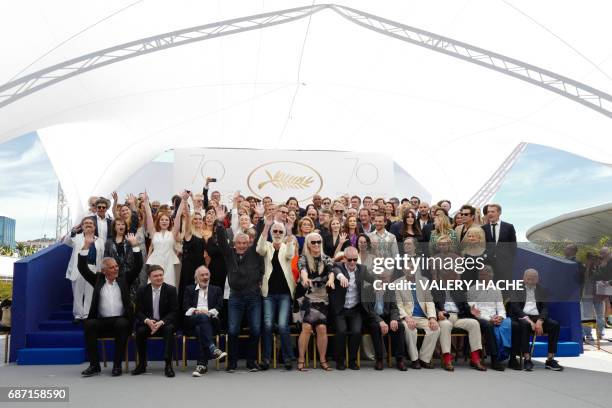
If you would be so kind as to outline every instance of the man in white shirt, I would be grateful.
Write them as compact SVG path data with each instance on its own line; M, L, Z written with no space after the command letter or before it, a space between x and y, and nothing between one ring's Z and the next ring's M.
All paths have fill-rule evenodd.
M545 364L545 368L555 371L562 371L563 369L554 358L557 350L557 346L560 330L560 326L558 322L549 318L548 313L547 295L545 289L539 285L539 274L537 270L531 268L525 270L523 278L525 290L515 292L509 305L509 311L513 320L519 322L521 341L520 350L525 358L523 367L525 371L533 371L534 365L531 359L530 338L533 332L537 337L544 333L548 334L548 355Z
M478 321L480 325L481 333L484 338L487 353L491 359L491 368L498 371L504 371L505 367L499 362L498 354L499 348L506 346L510 346L511 340L511 320L507 318L502 294L500 290L485 289L486 290L476 290L476 286L472 286L468 292L467 298L472 314ZM488 264L478 271L478 280L486 284L493 278L493 270ZM502 344L498 344L498 338L502 340Z
M126 274L119 277L119 268L115 259L107 257L102 259L101 273L93 273L88 264L88 257L90 250L96 239L92 231L87 230L84 234L84 242L78 257L78 271L93 288L92 300L87 319L84 322L84 330L86 349L91 365L81 373L83 377L89 377L101 373L99 362L97 342L98 337L115 337L115 349L112 376L118 376L122 375L121 362L124 356L128 338L132 329L133 307L129 295L129 288L137 277L143 263L138 242L135 236L131 236L127 239L132 246L134 257L134 267L128 270Z
M107 211L111 202L101 196L95 203L96 213L94 217L93 217L95 225L95 234L99 237L105 242L107 238L111 235L111 225L112 221L110 217L107 216Z
M199 266L195 272L195 279L197 283L186 287L183 298L183 312L185 315L185 328L190 333L194 333L198 341L199 347L196 368L191 375L195 377L200 377L208 371L207 365L210 358L220 359L226 356L226 353L217 348L214 342L215 333L218 329L219 321L219 312L223 307L223 293L222 289L216 286L210 285L210 272L206 266Z

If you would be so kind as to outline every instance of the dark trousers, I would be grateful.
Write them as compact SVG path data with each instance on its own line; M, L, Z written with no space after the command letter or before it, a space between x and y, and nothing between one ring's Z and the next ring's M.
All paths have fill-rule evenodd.
M205 314L195 314L190 316L186 316L184 321L187 329L194 332L199 344L199 348L197 362L198 365L207 365L208 361L211 357L212 353L216 347L214 342L215 330L214 320Z
M357 357L357 353L361 342L362 318L360 307L359 305L349 309L344 308L337 314L335 319L336 325L336 333L335 337L336 341L336 362L343 362L345 359L345 350L346 338L348 334L348 339L349 361L355 361Z
M402 360L405 354L404 331L404 326L398 321L398 330L392 331L389 327L388 335L391 339L391 345L394 357L395 357L396 361ZM369 325L376 359L378 360L383 359L383 350L384 348L383 337L379 323L372 320ZM383 320L388 324L391 322L389 316L382 316Z
M482 338L485 344L487 354L491 357L492 361L497 361L497 348L496 339L495 335L494 330L495 325L488 320L480 318L477 318L480 326Z
M238 295L230 293L228 304L228 331L229 339L228 343L229 349L229 362L234 365L238 359L238 353L239 335L244 314L246 313L248 322L249 332L249 337L247 355L247 361L255 361L257 357L257 348L259 341L261 331L262 303L261 295L257 293L243 294Z
M163 324L154 335L154 337L162 337L164 342L164 359L166 363L171 362L173 354L174 336L175 329L173 323ZM136 337L136 345L140 364L145 365L147 361L146 346L147 338L151 336L151 329L145 324L141 324L136 327L135 333Z
M120 316L118 317L113 317L93 319L86 319L84 323L84 334L87 354L91 365L99 366L99 360L97 344L98 337L114 337L115 341L114 355L113 362L115 367L121 367L121 363L124 357L126 344L131 330L131 322L125 317Z
M546 318L543 323L543 330L548 336L548 353L556 353L560 329L560 326L558 322L549 318ZM517 319L520 329L520 353L531 353L530 344L533 332L530 323L522 319ZM537 316L528 316L533 322L537 322Z

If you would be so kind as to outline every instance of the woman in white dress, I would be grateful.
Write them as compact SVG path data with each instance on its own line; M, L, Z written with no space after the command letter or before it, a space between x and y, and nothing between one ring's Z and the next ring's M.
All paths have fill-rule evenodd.
M144 197L144 205L146 213L146 223L147 231L151 239L151 244L150 255L145 263L148 265L160 265L164 270L164 282L175 287L179 281L175 267L180 263L174 249L178 234L178 228L172 228L172 222L170 216L165 213L158 214L154 223L148 196L145 192Z

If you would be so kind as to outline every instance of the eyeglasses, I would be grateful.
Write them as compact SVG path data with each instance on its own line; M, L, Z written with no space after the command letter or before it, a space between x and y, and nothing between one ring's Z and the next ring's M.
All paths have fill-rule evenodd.
M471 213L460 213L461 216L471 216Z
M346 258L346 261L349 262L357 262L358 259L356 258Z
M272 233L278 234L282 234L284 232L281 230L272 230Z
M322 241L320 240L314 240L309 242L311 243L309 244L316 245L321 245Z
M105 210L108 208L105 206L97 206L97 209L100 210Z
M284 214L288 214L290 212L287 210L284 211L280 210L278 211Z

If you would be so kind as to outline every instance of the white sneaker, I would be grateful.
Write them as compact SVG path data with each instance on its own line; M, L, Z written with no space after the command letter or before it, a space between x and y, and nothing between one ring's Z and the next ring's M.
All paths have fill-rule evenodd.
M227 353L217 348L218 349L215 349L213 353L212 352L214 358L218 360L219 360L227 356Z
M206 374L208 370L207 366L203 365L197 365L195 371L192 372L192 376L195 377L200 377L205 374Z

